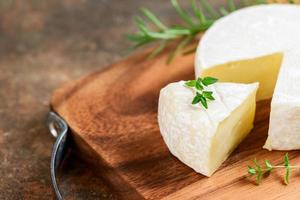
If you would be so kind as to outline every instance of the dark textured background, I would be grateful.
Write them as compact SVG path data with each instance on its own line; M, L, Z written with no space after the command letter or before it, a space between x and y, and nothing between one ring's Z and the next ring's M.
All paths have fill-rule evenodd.
M149 8L159 15L166 23L177 20L168 0L151 0L145 1L137 0L28 0L0 0L0 199L53 199L54 195L52 191L49 172L50 154L54 140L49 134L45 122L49 108L48 103L51 92L63 82L70 81L123 58L129 45L124 39L123 34L136 30L131 18L138 12L138 8L142 6ZM67 160L66 165L61 172L61 185L64 195L71 199L116 199L97 175L92 172L91 168L73 154ZM181 1L186 8L185 1ZM211 2L218 3L217 0Z

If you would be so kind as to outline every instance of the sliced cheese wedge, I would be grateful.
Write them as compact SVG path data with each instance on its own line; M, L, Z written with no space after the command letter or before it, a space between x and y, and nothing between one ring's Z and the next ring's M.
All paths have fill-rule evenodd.
M190 105L196 92L185 86L183 81L175 83L172 83L161 90L159 99L158 114L158 120L161 133L165 142L171 153L184 163L195 170L195 171L207 176L211 176L226 159L237 146L247 135L253 127L253 123L256 104L255 100L258 83L251 84L217 83L207 89L213 92L215 100L208 103L208 109L205 109L199 105Z
M260 82L260 86L257 98L259 100L271 98L273 93L275 98L272 100L269 132L269 139L264 148L281 150L300 149L300 119L299 121L300 111L297 106L300 105L300 88L300 62L298 53L300 49L300 5L295 5L273 4L271 5L265 5L255 6L239 10L217 21L204 35L197 50L195 68L196 76L204 76L209 75L218 78L222 81L242 82L243 83ZM298 139L293 141L290 139Z

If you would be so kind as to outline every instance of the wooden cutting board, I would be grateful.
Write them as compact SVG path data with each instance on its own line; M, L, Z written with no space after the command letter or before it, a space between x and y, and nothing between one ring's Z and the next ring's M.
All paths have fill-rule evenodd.
M263 199L300 199L300 170L292 172L290 185L286 186L282 183L284 171L276 171L266 178L260 186L255 186L255 180L247 175L247 166L255 158L262 163L264 158L275 164L281 164L285 152L270 152L261 148L267 137L270 101L258 102L254 129L210 179L198 174L171 155L161 137L157 121L157 103L160 89L170 82L181 80L193 79L194 75L193 69L194 55L176 57L170 65L166 65L167 52L152 60L146 60L147 51L134 55L103 70L94 72L87 76L75 81L65 84L54 92L51 101L52 109L65 119L72 131L72 135L81 155L97 167L101 175L123 199L184 199L252 199L256 198ZM292 164L300 164L299 152L289 152Z

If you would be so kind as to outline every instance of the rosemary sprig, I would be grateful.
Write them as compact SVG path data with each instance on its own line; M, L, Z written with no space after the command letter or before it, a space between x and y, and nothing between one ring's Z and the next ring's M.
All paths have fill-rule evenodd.
M213 92L204 90L205 88L206 87L215 83L219 80L218 79L211 77L207 77L201 78L199 77L198 79L194 80L190 80L185 82L185 86L192 88L196 90L196 95L193 99L192 102L193 106L195 104L201 103L202 106L206 109L208 109L208 101L212 101L216 99L213 96Z
M264 174L267 173L271 173L274 169L279 168L285 168L285 171L284 182L287 186L289 184L290 170L293 169L300 169L300 166L294 166L290 165L288 154L287 152L284 157L284 165L273 165L267 160L265 160L265 167L263 167L257 163L256 159L253 161L255 165L254 167L252 166L248 166L248 173L252 176L256 175L256 183L259 185L261 182Z
M132 50L150 43L158 43L158 45L147 58L153 58L162 52L173 40L177 43L174 49L170 54L167 60L168 64L178 54L182 54L192 53L196 48L185 49L190 44L194 42L198 34L206 30L218 19L240 8L236 4L235 6L234 0L227 0L227 7L221 7L218 11L206 0L191 0L191 11L187 11L182 8L176 0L171 0L171 3L182 22L183 23L179 24L168 26L163 23L156 15L146 8L142 8L141 11L144 19L138 16L134 18L138 28L138 32L127 35L127 39L133 43ZM266 3L266 0L255 0L254 4ZM251 5L249 2L244 5Z
M268 0L242 0L242 6L237 6L234 2L234 0L227 0L227 5L222 7L218 10L213 7L207 0L191 0L191 11L187 11L182 8L176 0L170 0L172 5L182 22L181 24L172 25L168 26L161 22L157 16L149 10L145 8L140 9L144 19L140 17L135 17L135 21L139 30L135 33L126 35L128 40L133 43L131 50L152 43L158 43L157 47L149 54L148 58L153 58L162 52L168 45L172 43L176 45L175 47L167 59L167 63L170 63L175 56L181 54L186 55L195 51L196 47L188 47L192 43L196 44L197 36L208 29L216 20L233 12L243 7L261 4L267 4ZM287 3L291 4L296 3L295 0L287 0Z
M171 41L176 41L177 45L176 46L167 59L168 63L177 55L183 52L187 53L191 53L193 51L185 51L185 48L190 44L195 41L198 34L206 30L219 18L227 14L236 10L237 8L233 0L227 0L227 10L224 6L218 11L209 4L207 0L191 0L191 12L185 11L179 4L177 0L171 0L171 3L182 22L182 24L168 26L161 22L156 15L146 8L142 8L141 12L145 20L140 17L135 17L135 21L139 30L137 33L127 35L127 39L134 43L132 49L135 49L141 46L156 42L160 44L153 51L148 58L152 58L156 56L164 50ZM200 8L199 3L201 6Z

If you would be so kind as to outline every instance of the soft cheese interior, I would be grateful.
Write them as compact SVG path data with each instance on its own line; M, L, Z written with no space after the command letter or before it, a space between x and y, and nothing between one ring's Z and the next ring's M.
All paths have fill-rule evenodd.
M222 163L247 135L253 127L253 123L256 105L255 102L258 83L249 84L219 83L209 87L209 90L213 91L215 100L208 103L209 108L205 109L198 105L190 105L195 94L193 90L184 86L184 81L175 83L172 83L161 90L159 99L158 118L160 129L164 140L172 154L174 155L184 163L203 175L210 176L215 172Z
M257 100L268 99L273 95L271 106L269 133L265 148L270 149L283 150L300 149L300 111L299 107L300 103L300 61L299 57L300 43L300 5L292 5L274 4L272 5L265 5L255 6L239 10L217 21L204 35L199 45L196 56L195 65L196 76L210 75L218 78L222 81L228 81L248 83L258 81L260 83Z
M222 82L250 83L256 82L260 82L260 87L258 91L257 98L258 102L260 100L269 99L272 97L276 83L282 60L284 54L280 53L274 53L274 54L263 56L256 58L242 60L229 62L224 64L217 65L212 67L201 69L197 74L204 76L212 76L218 78Z
M299 51L293 51L286 53L283 62L280 72L271 104L271 110L269 128L269 132L267 141L264 147L270 150L274 149L279 150L287 150L300 149L300 69L300 48Z

